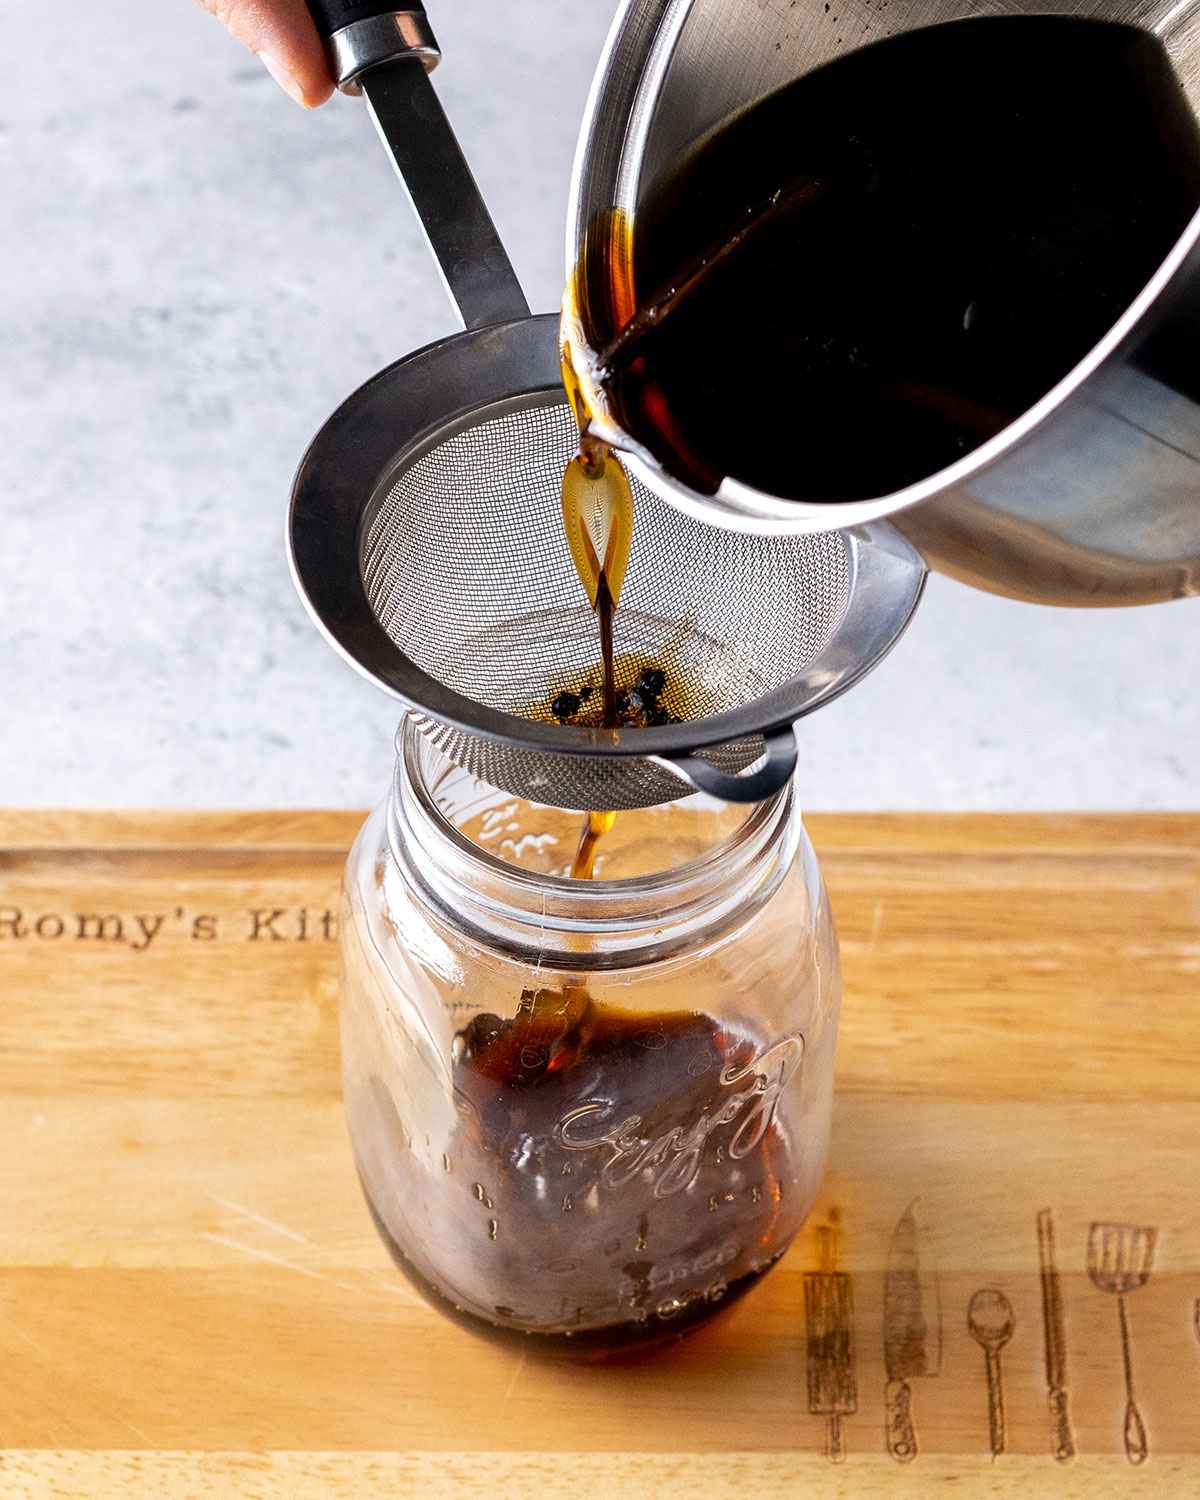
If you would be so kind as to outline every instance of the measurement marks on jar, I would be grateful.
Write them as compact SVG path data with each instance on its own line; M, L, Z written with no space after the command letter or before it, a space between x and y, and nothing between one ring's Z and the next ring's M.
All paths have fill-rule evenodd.
M918 1198L903 1210L894 1227L885 1264L881 1326L884 1373L884 1449L896 1463L911 1463L922 1451L912 1383L942 1374L944 1333L942 1290ZM832 1208L827 1223L816 1226L817 1268L803 1273L808 1411L826 1420L826 1453L833 1462L843 1462L848 1448L845 1419L857 1414L858 1394L853 1276L839 1266L842 1229L839 1209ZM1149 1432L1136 1392L1134 1342L1128 1300L1151 1280L1159 1238L1155 1226L1119 1221L1094 1221L1089 1225L1082 1265L1094 1290L1116 1300L1120 1363L1113 1375L1124 1384L1119 1444L1129 1464L1142 1465L1151 1455ZM995 1460L1011 1449L1010 1420L1006 1404L1005 1363L1022 1345L1023 1334L1009 1290L988 1284L972 1291L956 1325L981 1352L979 1426L983 1449ZM1069 1399L1066 1311L1053 1211L1047 1207L1036 1212L1033 1225L1039 1266L1042 1335L1049 1420L1047 1454L1055 1463L1069 1463L1078 1452ZM1200 1345L1200 1297L1190 1292L1186 1307L1190 1339ZM922 1399L922 1409L934 1410L933 1401Z

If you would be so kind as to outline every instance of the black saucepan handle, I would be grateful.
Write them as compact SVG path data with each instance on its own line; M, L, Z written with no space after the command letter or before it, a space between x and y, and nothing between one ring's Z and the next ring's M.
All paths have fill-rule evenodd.
M306 0L307 7L328 52L332 74L340 90L351 95L361 92L360 79L371 70L387 63L406 58L417 58L429 72L438 62L440 53L421 0L399 5L380 3L376 0Z

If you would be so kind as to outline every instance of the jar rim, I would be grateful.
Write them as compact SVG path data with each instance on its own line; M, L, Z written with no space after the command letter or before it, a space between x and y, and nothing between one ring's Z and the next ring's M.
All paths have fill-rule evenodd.
M398 874L428 910L438 913L451 927L499 953L538 968L587 971L633 967L677 957L731 933L769 901L801 848L809 850L790 785L749 811L737 827L700 854L658 873L610 880L586 880L546 875L504 862L469 839L437 803L429 762L454 769L453 763L412 723L397 737L398 758L386 815L387 837Z
M765 801L747 805L747 815L725 836L701 852L680 863L648 874L585 880L535 871L509 862L479 846L459 829L436 801L421 762L422 753L436 750L407 715L397 730L398 775L402 767L421 810L439 836L451 843L461 854L515 887L550 891L587 904L599 904L636 893L642 898L697 883L757 839L765 827L775 821L783 804L790 803L795 791L791 780Z

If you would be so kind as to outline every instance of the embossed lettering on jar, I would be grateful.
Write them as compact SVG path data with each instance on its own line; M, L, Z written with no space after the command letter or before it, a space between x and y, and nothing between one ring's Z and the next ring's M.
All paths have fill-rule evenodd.
M392 795L363 828L347 866L343 918L343 1064L347 1110L358 1169L374 1219L397 1264L431 1302L474 1329L557 1354L592 1356L676 1338L733 1302L781 1257L812 1205L826 1157L840 979L826 894L790 788L749 810L701 797L621 815L601 846L594 882L566 879L578 831L578 815L525 803L469 777L418 736L402 729Z

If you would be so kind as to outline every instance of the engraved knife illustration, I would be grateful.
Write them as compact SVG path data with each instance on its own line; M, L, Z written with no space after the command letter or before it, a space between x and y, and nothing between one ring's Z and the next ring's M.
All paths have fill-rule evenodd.
M884 1359L887 1382L885 1393L887 1450L897 1462L910 1462L918 1453L918 1442L911 1407L911 1379L940 1374L942 1355L942 1319L938 1285L926 1252L924 1273L922 1267L923 1237L914 1213L918 1200L913 1200L894 1228L885 1276L883 1322Z
M1061 1285L1056 1263L1053 1219L1050 1208L1038 1212L1036 1221L1040 1264L1048 1403L1051 1420L1052 1452L1057 1462L1068 1462L1075 1454L1074 1440L1069 1418L1066 1367L1066 1352Z
M821 1226L818 1231L820 1250L820 1271L804 1273L806 1322L808 1406L811 1414L827 1416L829 1460L840 1463L846 1457L841 1417L857 1411L857 1388L855 1366L853 1296L850 1275L836 1270L835 1227Z

